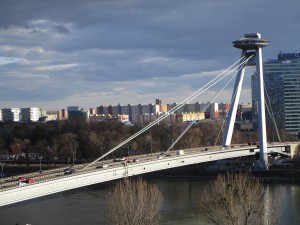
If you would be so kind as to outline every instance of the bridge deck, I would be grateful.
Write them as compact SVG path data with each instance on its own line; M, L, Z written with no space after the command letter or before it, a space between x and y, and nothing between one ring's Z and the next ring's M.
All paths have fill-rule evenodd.
M66 176L63 168L45 171L41 174L36 173L28 174L27 177L34 178L36 183L20 185L18 181L7 178L0 181L1 188L0 191L0 206L11 204L27 200L60 192L81 187L113 180L137 175L172 168L206 162L253 155L259 152L258 146L251 146L244 145L240 146L235 146L228 148L216 147L211 149L205 148L184 149L184 155L177 155L176 152L171 152L171 156L158 157L159 154L133 156L133 158L139 158L138 162L133 162L125 164L121 162L103 161L83 170L84 165L80 165L75 168L77 172ZM277 152L283 154L288 154L286 151L287 144L282 144L280 145L273 145L268 148L270 152ZM96 169L96 168L100 163L108 165L106 168Z

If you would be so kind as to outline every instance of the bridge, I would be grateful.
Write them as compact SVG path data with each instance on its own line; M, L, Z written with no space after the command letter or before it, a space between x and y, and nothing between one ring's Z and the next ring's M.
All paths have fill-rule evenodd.
M62 168L44 171L42 175L38 172L24 175L28 178L34 178L36 183L20 185L20 182L15 178L8 177L0 181L1 188L0 193L0 206L3 206L31 199L56 193L68 190L90 185L147 173L178 167L213 161L225 159L249 156L253 156L261 151L256 146L240 145L227 147L217 146L213 148L195 148L175 151L171 151L167 154L161 154L157 153L153 154L135 156L128 162L122 161L116 162L112 160L107 160L96 163L87 169L83 170L85 165L79 165L75 167L76 172L68 175L64 172L66 168ZM290 156L291 144L276 143L268 146L268 153L275 153Z
M167 113L160 116L157 120L141 129L141 130L113 148L106 153L89 164L76 166L72 169L70 174L66 174L65 168L44 171L43 174L35 173L24 175L28 178L32 178L36 181L32 183L22 183L11 177L0 179L0 206L3 206L39 197L94 184L137 175L167 169L195 164L206 162L239 157L252 156L258 153L260 155L259 166L260 169L268 169L268 154L273 153L281 154L290 156L291 151L295 148L293 144L275 143L277 144L267 144L265 122L263 78L261 48L267 46L268 41L261 39L260 34L248 34L243 38L234 42L234 47L241 48L242 52L241 58L231 66L203 87L198 90ZM236 81L232 97L231 106L228 116L223 142L223 146L217 146L202 148L184 149L175 151L170 151L176 143L194 123L198 119L196 116L193 121L173 143L167 151L160 153L135 156L129 161L106 161L102 159L115 151L155 125L184 105L206 91L206 90L219 81L226 78L231 71L235 71L238 70ZM259 146L237 145L230 145L231 141L237 107L241 90L245 67L256 65L256 73L258 78L259 96ZM215 98L223 91L221 89Z

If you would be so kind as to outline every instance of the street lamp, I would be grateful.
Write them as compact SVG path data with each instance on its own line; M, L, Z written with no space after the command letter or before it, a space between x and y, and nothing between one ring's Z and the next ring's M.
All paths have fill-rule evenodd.
M128 144L127 156L129 157L131 150L131 143Z
M75 162L75 160L76 150L72 152L72 166L74 166Z
M39 172L41 175L42 171L41 162L43 157L41 155L39 158L40 164L40 168Z
M5 164L6 163L1 163L1 178L5 177L4 176L3 167Z
M100 156L103 156L104 148L105 147L101 146L102 155ZM103 161L105 159L102 158L101 160Z
M174 145L174 139L172 137L172 151L174 151L174 147L175 143Z
M236 144L240 143L239 142L239 137L240 133L237 133L236 140Z

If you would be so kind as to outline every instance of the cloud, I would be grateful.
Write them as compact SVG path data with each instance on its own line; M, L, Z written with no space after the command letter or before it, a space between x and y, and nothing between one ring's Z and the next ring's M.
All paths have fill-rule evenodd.
M64 70L78 66L78 64L74 63L70 63L72 64L68 64L52 65L46 66L36 67L35 69L39 71L55 71Z
M20 61L20 59L19 58L7 57L0 57L0 67L2 65L14 63Z
M238 59L241 53L239 49L234 49L231 42L242 37L244 33L261 32L263 37L270 40L270 45L263 50L263 58L275 58L279 50L294 52L298 52L300 47L298 27L300 26L299 1L294 0L280 1L223 1L197 0L183 1L179 0L151 1L129 0L90 0L86 1L76 0L71 1L63 0L44 1L32 0L24 1L18 0L13 3L9 0L2 0L0 10L0 77L2 81L0 95L1 101L0 108L30 104L46 108L63 108L70 104L86 107L117 103L151 103L156 98L162 99L164 103L180 101L207 82L217 73L225 69ZM245 94L244 99L250 99L250 71L244 84ZM221 101L230 101L231 95L230 89L226 89ZM216 88L210 91L207 97L216 92Z
M71 33L69 30L62 25L56 25L58 26L54 26L54 29L60 34L67 34Z

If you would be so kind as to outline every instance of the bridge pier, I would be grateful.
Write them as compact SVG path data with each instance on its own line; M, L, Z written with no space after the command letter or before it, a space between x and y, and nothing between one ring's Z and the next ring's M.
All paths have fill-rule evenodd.
M238 104L244 75L244 71L246 66L251 66L256 65L256 69L258 92L258 117L259 135L260 157L260 164L262 168L268 169L267 146L266 130L265 113L264 86L263 76L262 53L262 48L268 45L268 41L261 38L261 34L257 33L252 34L245 34L243 38L233 42L234 47L242 49L241 59L246 58L246 63L242 62L242 64L239 68L239 72L237 76L235 85L232 96L232 101L231 103L224 135L223 144L225 146L229 146L231 143L232 136ZM255 61L249 59L255 56Z
M239 67L238 73L236 79L232 97L230 105L230 109L227 118L227 124L225 128L225 133L223 142L223 146L230 146L231 144L232 135L234 128L235 121L237 109L243 82L245 70L245 64L241 64ZM245 56L245 51L242 51L241 58L244 58Z

